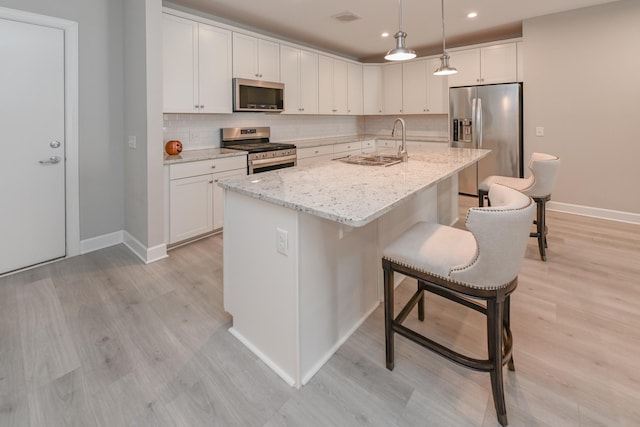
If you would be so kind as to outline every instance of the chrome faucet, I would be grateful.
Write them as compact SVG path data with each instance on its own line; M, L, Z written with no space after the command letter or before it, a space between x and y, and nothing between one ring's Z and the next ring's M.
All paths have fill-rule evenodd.
M402 162L408 162L408 154L406 146L406 142L405 121L401 118L397 118L394 122L391 136L394 137L395 135L396 124L400 121L402 133L401 145L398 149L398 157L402 157Z

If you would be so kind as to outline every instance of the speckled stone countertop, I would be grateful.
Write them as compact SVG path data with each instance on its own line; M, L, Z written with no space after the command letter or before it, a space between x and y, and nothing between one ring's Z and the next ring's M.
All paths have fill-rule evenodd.
M211 148L207 149L203 149L183 151L178 155L169 155L165 153L164 158L164 164L167 165L178 163L212 159L225 157L240 156L246 156L248 152L221 148Z
M454 148L429 143L427 147L414 146L412 143L409 147L409 161L391 166L365 166L349 164L338 161L328 161L306 166L301 166L241 177L220 180L219 185L225 189L354 227L363 226L381 216L417 193L455 174L467 166L486 156L490 150L481 150Z

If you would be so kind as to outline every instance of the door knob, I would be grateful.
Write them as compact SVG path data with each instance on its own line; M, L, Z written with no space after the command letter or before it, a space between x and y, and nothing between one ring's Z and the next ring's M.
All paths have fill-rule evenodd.
M60 162L60 158L57 156L52 156L47 160L40 160L39 163L42 164L55 164Z
M55 140L53 141L51 141L49 145L50 145L51 148L58 148L62 145L61 144L59 141Z

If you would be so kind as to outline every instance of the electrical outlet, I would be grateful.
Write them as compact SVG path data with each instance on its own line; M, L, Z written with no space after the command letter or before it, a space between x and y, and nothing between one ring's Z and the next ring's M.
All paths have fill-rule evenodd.
M196 142L200 141L200 138L201 136L199 131L192 131L194 130L190 131L190 141L192 142Z
M539 137L545 136L544 135L544 127L536 127L535 130L535 135Z
M287 231L280 228L277 228L276 239L276 246L277 252L278 252L286 256L288 256L288 233Z
M135 136L129 136L128 138L128 142L129 148L135 149L137 145L136 138Z

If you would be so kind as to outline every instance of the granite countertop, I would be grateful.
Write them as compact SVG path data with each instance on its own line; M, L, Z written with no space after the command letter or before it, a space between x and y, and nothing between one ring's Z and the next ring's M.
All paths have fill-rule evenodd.
M338 161L328 161L306 166L301 166L252 175L221 180L218 184L225 189L354 227L363 226L381 216L415 194L455 174L469 165L486 156L490 150L480 150L434 146L430 143L428 147L412 147L409 151L409 161L387 167L379 166L365 166L349 164Z
M207 160L218 158L238 156L246 156L248 153L244 151L221 148L210 148L208 149L202 149L183 151L178 155L169 155L165 153L164 158L164 164L167 165L178 163Z

